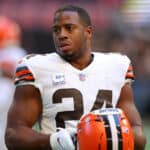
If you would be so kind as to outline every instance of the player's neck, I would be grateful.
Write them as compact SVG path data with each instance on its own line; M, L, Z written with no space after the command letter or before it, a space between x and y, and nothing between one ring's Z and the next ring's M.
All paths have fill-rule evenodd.
M89 55L88 55L84 58L79 59L75 61L70 62L71 65L76 68L80 70L82 70L88 66L93 60L94 56L91 52Z

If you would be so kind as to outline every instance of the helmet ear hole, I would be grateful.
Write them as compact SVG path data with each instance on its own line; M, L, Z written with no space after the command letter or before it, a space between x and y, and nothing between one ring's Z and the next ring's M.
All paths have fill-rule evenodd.
M134 150L134 143L132 130L128 120L122 110L114 108L106 108L102 110L104 111L95 112L97 113L92 113L92 112L87 114L82 117L81 118L77 127L77 138L78 142L79 150L115 150Z

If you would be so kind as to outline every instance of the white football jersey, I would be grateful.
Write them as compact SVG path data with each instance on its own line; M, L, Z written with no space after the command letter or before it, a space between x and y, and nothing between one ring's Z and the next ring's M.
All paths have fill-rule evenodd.
M82 115L93 110L99 109L103 107L115 107L118 101L121 89L127 80L128 79L132 79L133 77L132 67L130 65L130 61L127 56L119 54L115 54L109 53L110 54L98 53L93 53L94 58L91 64L82 70L79 70L75 68L70 64L64 60L56 53L50 53L52 54L40 55L29 55L24 58L18 65L16 72L16 76L15 83L17 86L21 85L30 84L36 87L40 90L43 105L43 109L41 123L41 132L46 133L51 133L56 131L56 127L75 127L77 122Z

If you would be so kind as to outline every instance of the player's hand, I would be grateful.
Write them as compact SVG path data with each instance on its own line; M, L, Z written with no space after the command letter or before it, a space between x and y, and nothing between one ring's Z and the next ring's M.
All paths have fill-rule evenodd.
M76 129L72 128L62 129L64 128L58 128L58 131L52 134L51 134L50 138L50 142L52 149L53 150L75 150L75 144L73 140L75 136L76 132Z

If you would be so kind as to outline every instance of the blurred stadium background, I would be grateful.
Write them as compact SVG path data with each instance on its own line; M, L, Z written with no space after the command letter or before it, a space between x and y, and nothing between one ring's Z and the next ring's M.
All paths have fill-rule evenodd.
M134 68L135 72L136 82L133 83L133 87L135 96L135 101L143 120L145 133L146 133L148 141L147 145L146 150L150 150L150 0L75 0L77 1L71 0L0 0L0 15L4 15L11 18L17 22L21 26L22 32L22 47L27 50L27 53L43 53L52 52L55 50L52 39L51 32L51 25L53 14L56 8L62 5L67 4L76 4L88 10L92 19L94 30L93 40L92 43L94 52L95 51L111 52L110 51L125 53L131 58Z

